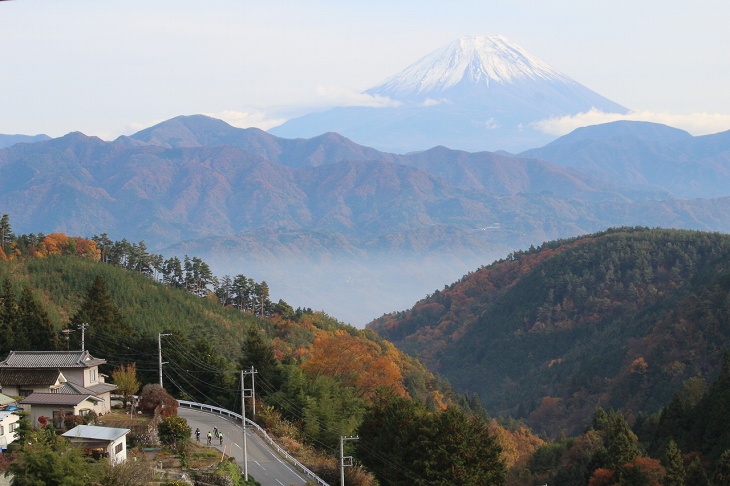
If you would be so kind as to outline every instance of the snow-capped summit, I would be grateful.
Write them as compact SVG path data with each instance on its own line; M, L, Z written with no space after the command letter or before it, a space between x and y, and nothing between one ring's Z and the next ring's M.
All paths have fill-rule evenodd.
M269 131L274 135L291 138L302 137L309 138L327 132L337 132L360 144L386 151L403 152L427 149L437 145L470 151L499 150L518 152L544 145L553 140L554 136L540 131L538 122L549 118L575 115L595 109L608 113L627 113L627 109L589 89L549 66L503 36L465 36L427 55L397 74L364 92L380 100L384 98L396 101L376 107L359 106L339 107L293 119Z
M492 83L508 84L520 80L545 80L565 82L574 82L570 79L501 35L496 36L465 36L425 56L399 73L389 78L382 83L368 90L367 94L386 96L396 99L434 93L442 92L457 85L461 82L469 82L488 86Z

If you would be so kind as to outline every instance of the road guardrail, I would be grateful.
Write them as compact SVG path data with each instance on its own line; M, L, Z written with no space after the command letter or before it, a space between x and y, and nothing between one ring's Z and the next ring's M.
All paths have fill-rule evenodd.
M324 481L297 460L275 442L267 433L264 429L250 419L246 418L246 424L252 426L269 444L273 448L282 456L297 467L305 474L316 481L318 485L325 486L330 486ZM241 414L216 406L183 400L178 400L179 405L185 407L192 409L197 409L205 412L222 415L234 418L240 421L243 418Z

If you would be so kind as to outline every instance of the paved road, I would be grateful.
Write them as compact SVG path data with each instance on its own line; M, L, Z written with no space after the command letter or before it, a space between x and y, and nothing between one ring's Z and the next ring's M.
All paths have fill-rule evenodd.
M247 437L248 467L248 474L265 486L300 486L306 484L306 476L297 471L295 467L284 460L259 437L253 430L249 429ZM214 436L212 441L215 448L222 452L225 450L226 455L233 455L239 465L243 465L243 439L240 425L223 416L206 412L180 407L177 414L186 419L193 432L193 442L195 439L194 434L195 428L200 428L202 445L206 443L208 430L213 433L214 427L223 432L223 446Z

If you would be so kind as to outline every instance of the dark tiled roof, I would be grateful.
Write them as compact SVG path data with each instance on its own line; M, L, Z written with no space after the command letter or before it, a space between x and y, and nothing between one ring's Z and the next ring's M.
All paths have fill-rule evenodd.
M59 405L74 406L80 404L89 397L92 401L98 401L99 399L93 396L81 394L47 393L33 393L19 402L22 405L30 404L31 405Z
M87 388L92 391L96 394L101 394L106 392L110 392L115 390L119 387L117 385L110 383L100 383L91 385Z
M93 358L87 350L85 351L11 351L5 360L0 362L0 368L83 368L100 365L106 363L105 359Z
M39 369L41 370L27 369L0 368L0 385L9 386L21 386L25 385L30 386L50 386L56 383L62 373L57 369Z
M70 382L66 382L59 388L53 391L53 393L72 394L93 395L97 394L93 391L80 385Z

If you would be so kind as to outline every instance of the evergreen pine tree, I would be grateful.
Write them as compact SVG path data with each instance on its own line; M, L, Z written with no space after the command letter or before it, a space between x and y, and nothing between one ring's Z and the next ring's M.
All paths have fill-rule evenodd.
M85 299L81 306L71 319L70 326L79 325L87 322L86 335L86 347L96 356L101 357L118 355L119 346L124 346L130 340L132 331L124 319L121 312L112 299L103 277L97 276L89 290ZM76 333L76 342L79 342L80 333Z
M20 312L19 328L21 332L27 334L29 343L29 350L48 351L56 350L58 347L58 337L50 318L47 312L38 302L29 288L25 288L21 295L19 304Z
M22 340L17 334L20 318L20 314L16 296L11 284L10 280L6 278L0 290L0 355L4 358L11 350L18 349L27 349L22 347Z
M241 349L241 354L239 360L239 365L242 370L249 370L253 366L258 373L257 376L261 381L264 386L257 388L257 394L264 396L278 390L282 383L282 372L281 365L274 355L273 349L270 343L265 342L258 328L255 324L251 324Z
M611 411L607 416L608 425L606 443L608 465L610 469L617 470L626 464L631 462L639 455L638 442L638 438L631 430L624 416L620 412Z
M730 449L723 452L718 461L716 466L715 475L715 486L730 486Z
M700 460L699 457L695 457L688 467L686 473L685 483L689 486L711 486L710 481Z
M666 475L664 479L664 486L684 486L686 474L680 450L679 449L674 441L670 440L666 450L665 459L665 463Z

